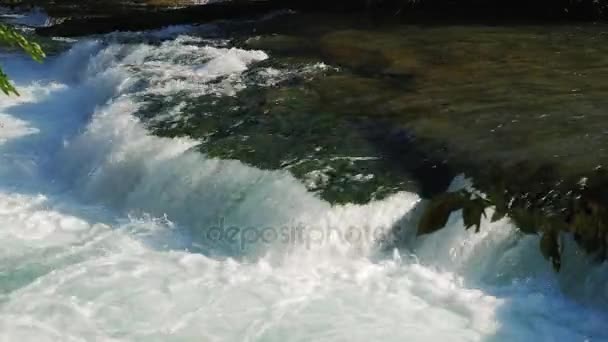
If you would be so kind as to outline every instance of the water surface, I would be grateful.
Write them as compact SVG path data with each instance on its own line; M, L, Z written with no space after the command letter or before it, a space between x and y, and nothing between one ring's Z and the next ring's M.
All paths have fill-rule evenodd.
M417 181L404 158L395 166L376 137L398 120L424 134L420 121L446 120L454 131L437 135L454 146L471 149L457 127L474 127L472 102L485 100L505 105L505 98L470 95L462 85L474 72L447 78L449 66L432 68L432 60L415 57L422 67L388 72L342 62L335 54L286 56L268 47L245 46L252 41L226 39L212 26L85 38L40 66L14 53L1 55L0 61L21 89L22 97L0 99L0 251L0 331L4 340L58 341L85 340L140 341L194 340L241 341L449 340L456 341L606 341L606 269L590 263L568 242L568 258L559 276L539 254L537 237L521 235L507 218L494 223L484 221L481 234L465 231L459 217L452 217L446 230L415 240L416 210L421 204ZM397 114L426 95L443 94L462 111L460 121L446 112ZM515 41L504 28L467 28L478 33L473 39ZM348 37L397 33L336 31L322 38L350 45ZM492 120L507 121L507 116L489 114L468 138L481 140ZM436 50L423 41L416 44L408 37L398 51ZM219 225L238 228L235 239L214 235ZM402 94L400 111L379 110L392 107L395 93ZM548 34L521 27L514 35ZM592 100L593 90L581 87L581 98ZM410 26L397 32L401 38L407 33L424 31ZM490 63L480 74L504 71ZM556 115L547 121L562 130L561 117ZM488 90L491 84L473 83L475 89ZM463 179L456 179L453 188L467 186ZM435 77L457 83L430 82ZM479 63L462 57L462 65ZM439 32L427 28L428 39ZM279 235L285 227L295 235ZM565 80L555 86L565 90ZM389 238L400 232L396 243Z

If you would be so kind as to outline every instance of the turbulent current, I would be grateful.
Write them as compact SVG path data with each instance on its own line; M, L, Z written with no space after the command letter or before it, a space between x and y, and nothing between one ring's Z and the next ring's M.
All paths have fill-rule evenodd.
M307 190L304 184L285 171L264 171L237 161L209 158L196 147L200 143L187 137L163 138L152 135L137 115L150 96L216 95L229 97L247 87L240 77L252 64L270 58L264 51L234 49L217 40L204 41L181 27L157 32L84 39L40 65L18 54L0 54L0 63L20 89L21 97L0 97L0 341L520 341L608 341L608 292L605 267L590 264L571 247L561 274L555 274L537 250L538 238L520 235L507 218L494 223L484 222L480 233L466 232L459 217L453 215L446 229L430 236L415 238L416 209L424 204L416 194L403 192L363 205L332 205ZM266 72L260 81L271 85L278 72ZM182 115L178 105L164 120ZM455 180L453 187L466 186L465 180Z

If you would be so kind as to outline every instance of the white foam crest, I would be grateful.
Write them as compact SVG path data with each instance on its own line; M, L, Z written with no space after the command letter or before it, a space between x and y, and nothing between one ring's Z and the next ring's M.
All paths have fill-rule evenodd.
M232 95L244 87L240 82L239 74L246 70L249 64L269 58L263 51L251 51L234 48L222 48L218 47L193 45L196 41L183 38L164 42L159 46L143 44L112 44L101 51L89 62L87 77L94 77L99 73L117 69L145 80L147 83L146 94L171 95L181 92L186 92L192 96L212 93L226 95ZM220 79L219 84L209 84L209 82Z
M378 339L423 341L441 336L461 340L475 340L498 329L492 311L502 302L479 291L463 289L452 275L435 273L415 264L403 267L393 260L377 265L364 258L343 259L334 263L324 255L309 260L292 255L277 264L262 259L252 264L212 259L205 256L175 251L154 251L129 235L128 225L155 224L149 221L135 222L113 228L75 217L52 208L47 198L2 193L0 197L0 222L9 228L0 238L15 247L15 251L4 251L3 258L38 260L42 267L21 279L22 286L1 297L0 326L5 335L24 340L136 340L151 339L176 340L205 338L226 341L251 340L281 340L287 337L303 339L338 339L347 335L356 340ZM375 214L381 220L384 209ZM20 245L28 245L26 254ZM18 274L19 268L9 270ZM373 211L373 207L361 209Z
M38 130L29 126L25 121L17 119L11 116L0 114L0 144L2 144L8 140L10 140L19 137L37 133Z

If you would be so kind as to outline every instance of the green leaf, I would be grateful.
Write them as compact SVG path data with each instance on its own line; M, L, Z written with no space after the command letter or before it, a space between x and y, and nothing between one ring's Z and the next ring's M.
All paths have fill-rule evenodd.
M12 47L19 47L32 57L35 61L41 62L46 56L39 44L30 41L13 28L4 24L0 24L0 43L2 43ZM5 95L9 95L13 94L19 96L19 93L11 83L6 74L5 74L0 67L0 89Z
M466 230L476 225L476 232L480 232L481 218L482 216L486 217L485 209L488 205L487 201L481 198L476 198L466 201L463 210L463 219Z
M18 96L19 96L19 94L12 84L10 82L6 74L5 75L1 68L0 67L0 91L1 91L6 95L14 94Z
M13 28L4 24L0 24L0 42L8 45L14 47L19 47L31 56L35 61L41 62L46 56L40 45L25 38L22 34L18 32Z
M466 200L462 193L458 192L449 192L435 197L428 205L418 225L418 235L430 234L444 227L448 220L451 213L457 210L462 209Z

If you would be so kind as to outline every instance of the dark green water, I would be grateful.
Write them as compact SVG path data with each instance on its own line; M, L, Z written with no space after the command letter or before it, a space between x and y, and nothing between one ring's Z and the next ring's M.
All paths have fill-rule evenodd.
M520 181L514 169L534 175L539 168L551 168L547 175L551 182L563 180L573 183L607 163L608 129L605 125L608 105L608 27L602 25L530 26L424 26L380 24L354 18L285 16L253 24L228 24L224 29L230 45L266 51L271 58L254 66L245 77L246 88L231 97L206 96L199 98L149 99L149 106L142 113L161 113L182 102L188 114L180 121L151 120L150 124L163 136L188 135L202 139L201 150L213 156L238 159L261 168L272 169L283 168L306 180L310 189L335 202L364 202L403 189L432 194L444 188L455 173L462 172L483 177L483 167L501 170L509 183ZM260 81L268 72L277 74L271 86ZM537 182L531 175L528 182Z

